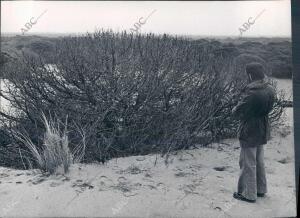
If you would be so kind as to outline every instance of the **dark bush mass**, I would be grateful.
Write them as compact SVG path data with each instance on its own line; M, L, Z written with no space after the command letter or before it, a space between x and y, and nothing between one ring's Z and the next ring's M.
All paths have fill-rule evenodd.
M8 87L9 95L4 95L16 110L14 115L1 113L2 125L6 127L5 134L9 140L13 141L12 130L26 131L30 137L37 145L41 145L44 131L41 118L43 113L58 120L68 120L68 127L71 147L75 148L81 139L78 133L78 129L85 131L86 146L84 162L99 161L103 162L113 157L158 152L165 154L173 150L188 148L196 144L206 145L210 143L236 134L237 121L232 118L231 111L238 98L238 94L245 84L244 67L246 62L251 60L241 54L240 50L231 44L209 43L205 40L192 41L177 37L148 35L137 35L107 31L99 31L85 36L67 37L58 40L54 48L49 50L38 44L34 44L34 49L48 52L54 65L50 65L46 58L33 56L26 54L20 59L8 65L4 69L5 78L9 80ZM276 121L282 112L280 104L281 98L274 110L272 120ZM263 65L267 65L263 59L255 56L253 60L262 59ZM29 159L30 154L26 153Z

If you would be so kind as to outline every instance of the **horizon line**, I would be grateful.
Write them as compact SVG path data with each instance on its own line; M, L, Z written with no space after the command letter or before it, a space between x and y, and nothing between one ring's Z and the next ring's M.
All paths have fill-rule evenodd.
M144 32L146 33L141 33L142 35L145 34L150 34L163 35L163 34L175 36L179 36L196 37L202 37L211 38L220 37L225 38L223 37L232 38L277 38L289 38L291 39L293 37L286 35L268 35L242 36L242 37L238 35L204 35L198 34L200 35L192 34L176 34L166 33L162 33ZM27 33L24 35L22 36L37 35L44 35L48 34L57 35L68 35L85 34L94 32L96 31L86 31L82 32L65 32L67 33L61 32L35 32ZM1 35L6 34L14 35L18 36L23 34L19 32L0 32ZM126 30L122 31L111 31L117 33L121 33L125 31Z

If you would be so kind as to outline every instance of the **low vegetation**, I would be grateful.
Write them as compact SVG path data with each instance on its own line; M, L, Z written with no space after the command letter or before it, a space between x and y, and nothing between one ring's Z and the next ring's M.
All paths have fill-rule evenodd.
M43 138L43 146L39 147L33 143L29 136L25 135L24 133L18 132L13 133L16 139L23 143L30 152L30 153L38 167L40 169L51 174L56 173L67 173L69 170L69 168L74 159L74 154L71 153L69 147L69 140L67 134L67 123L65 123L65 128L62 133L58 121L48 121L45 115L42 114L45 131ZM28 164L31 168L33 164L27 158ZM81 151L81 153L84 153L84 147ZM24 161L22 160L25 168L26 168ZM20 151L20 155L22 159L22 155Z
M262 56L269 46L263 45L258 54L247 50L252 46L245 43L237 46L231 43L224 44L217 41L199 40L191 40L166 35L156 36L152 34L136 35L125 33L114 33L110 31L98 31L84 36L73 36L55 39L54 49L36 49L45 47L37 43L33 46L40 54L35 56L25 52L20 58L10 61L3 66L4 76L7 80L7 92L2 92L2 96L9 100L16 112L12 114L0 112L3 141L0 147L8 156L9 152L16 154L21 148L23 158L18 158L17 165L6 159L6 164L19 166L19 162L24 159L35 160L30 162L48 171L55 169L60 165L67 167L72 160L69 149L79 157L77 161L91 162L96 161L103 162L114 157L160 152L163 156L174 150L189 148L197 144L207 145L212 142L236 135L237 122L231 115L231 110L238 100L240 91L246 83L244 72L245 62L254 60L259 61L265 66L270 76L273 72L269 66L269 59ZM271 116L271 120L275 125L282 113L282 99L280 95ZM68 119L68 131L64 131L65 126L46 123L52 116L58 121ZM26 129L27 137L16 137L15 131L23 134ZM286 57L286 49L278 47ZM23 164L28 168L28 161ZM45 113L45 119L41 119Z

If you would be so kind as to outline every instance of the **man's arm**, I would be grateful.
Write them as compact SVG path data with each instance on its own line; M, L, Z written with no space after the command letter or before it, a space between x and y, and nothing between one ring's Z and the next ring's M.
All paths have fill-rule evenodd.
M241 95L241 98L238 103L232 110L232 114L236 117L240 119L242 117L246 115L250 112L251 109L252 95L249 95L251 94L246 92Z

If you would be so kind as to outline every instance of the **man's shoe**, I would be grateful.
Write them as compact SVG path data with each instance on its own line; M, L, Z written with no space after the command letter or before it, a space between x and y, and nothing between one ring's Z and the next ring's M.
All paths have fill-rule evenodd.
M235 192L234 191L233 197L238 200L244 201L250 203L254 203L257 201L255 200L251 200L246 198L239 193Z
M265 193L257 193L257 197L265 197Z

